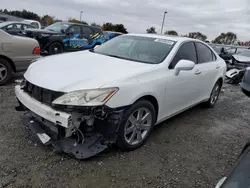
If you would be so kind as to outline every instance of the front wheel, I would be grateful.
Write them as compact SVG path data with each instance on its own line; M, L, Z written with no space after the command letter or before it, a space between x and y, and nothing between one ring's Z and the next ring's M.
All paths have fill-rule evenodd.
M125 111L124 115L121 122L119 126L117 141L116 143L120 149L128 151L136 149L143 145L149 136L156 120L156 115L154 107L149 101L145 100L140 100L132 105L129 109Z
M210 97L208 101L202 104L205 105L203 106L210 108L214 107L214 106L216 103L218 99L221 89L222 84L221 83L220 81L217 81L214 86L210 95Z
M13 75L13 71L11 66L9 62L7 60L0 58L0 86L6 84L11 79Z

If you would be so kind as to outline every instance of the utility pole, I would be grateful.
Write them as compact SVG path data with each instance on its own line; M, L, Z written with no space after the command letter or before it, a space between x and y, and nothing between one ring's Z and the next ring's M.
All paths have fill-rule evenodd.
M163 29L165 19L165 15L168 13L165 11L163 17L162 25L161 32L162 35Z
M81 10L80 15L80 22L81 22L83 10L82 12Z

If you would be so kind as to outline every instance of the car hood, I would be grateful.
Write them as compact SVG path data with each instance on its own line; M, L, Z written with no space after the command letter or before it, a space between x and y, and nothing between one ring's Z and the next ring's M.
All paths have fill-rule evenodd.
M152 69L157 65L152 64L148 64L125 60L107 56L87 51L77 52L67 53L59 55L55 55L47 57L40 59L36 62L30 65L24 76L28 81L40 87L55 91L67 92L77 90L90 89L99 88L107 84L112 84L110 83L115 82L141 74ZM119 88L119 85L114 86Z
M54 31L53 31L45 29L26 29L26 32L36 33L51 34L62 34Z
M250 57L243 56L239 55L233 55L233 56L237 61L242 62L250 62Z

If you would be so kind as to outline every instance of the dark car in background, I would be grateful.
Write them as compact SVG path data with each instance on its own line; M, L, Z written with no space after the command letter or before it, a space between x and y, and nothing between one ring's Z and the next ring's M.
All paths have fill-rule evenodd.
M107 36L108 40L109 40L118 36L122 35L124 34L120 32L110 31L105 31L105 35Z
M65 22L57 22L43 29L28 29L26 32L28 37L36 38L39 43L41 48L41 52L49 55L72 51L76 51L94 48L96 45L100 45L106 41L102 32L101 28L89 26L88 25L80 24Z
M220 44L209 44L220 56L222 58L227 62L225 63L229 63L232 59L232 55L236 54L240 54L241 53L245 50L247 49L247 47L241 46L226 45Z
M8 33L12 35L24 35L26 29L30 29L35 28L35 27L29 24L20 22L8 21L9 22L4 22L0 23L0 29L1 29Z

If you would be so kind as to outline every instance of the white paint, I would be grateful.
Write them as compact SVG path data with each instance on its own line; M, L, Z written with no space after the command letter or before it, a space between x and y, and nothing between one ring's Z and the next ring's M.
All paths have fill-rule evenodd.
M68 92L78 90L102 88L118 87L119 91L105 104L113 108L132 104L141 97L148 95L155 97L158 102L159 107L158 122L177 113L209 98L214 85L219 78L224 78L226 70L226 65L223 59L218 56L214 50L204 43L209 48L216 54L217 61L194 65L189 62L183 63L182 68L187 70L181 70L177 76L175 74L176 70L168 68L170 63L183 42L198 40L187 38L148 34L132 34L136 36L151 37L175 41L176 43L172 50L163 62L158 65L141 63L115 58L86 51L70 53L43 58L32 64L25 74L25 78L30 82L44 88L56 91Z
M56 122L61 122L61 124L60 125L67 128L69 125L70 127L69 123L68 123L71 116L70 114L64 112L56 111L51 108L50 107L43 104L32 98L21 89L20 88L19 84L18 86L15 86L15 92L16 96L24 106L33 112L42 117L56 124L58 123ZM60 115L55 115L58 114Z

